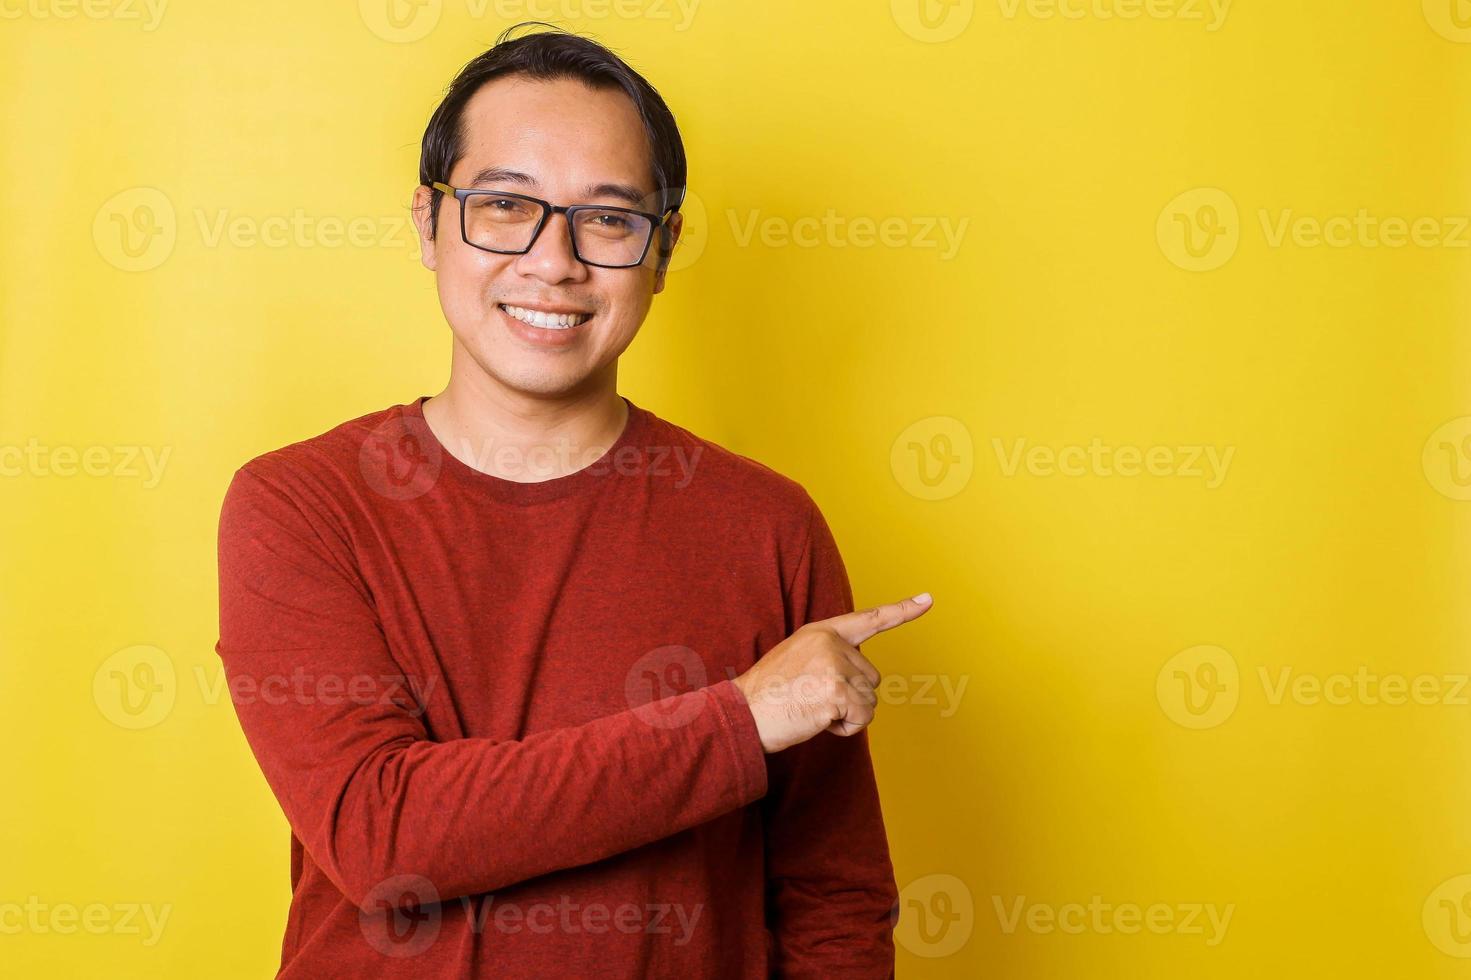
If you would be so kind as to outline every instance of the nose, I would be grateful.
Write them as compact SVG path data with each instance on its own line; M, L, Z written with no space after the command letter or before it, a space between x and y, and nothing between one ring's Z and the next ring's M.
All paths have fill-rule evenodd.
M564 213L552 213L529 251L517 257L516 267L519 274L536 277L549 284L584 280L588 274L588 267L578 261L572 249L570 226Z

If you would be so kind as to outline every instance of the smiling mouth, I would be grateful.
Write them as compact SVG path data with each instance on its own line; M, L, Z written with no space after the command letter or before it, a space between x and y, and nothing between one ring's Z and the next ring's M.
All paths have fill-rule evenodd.
M566 330L583 324L592 318L592 314L584 313L549 313L501 303L496 306L510 316L528 325L549 330Z

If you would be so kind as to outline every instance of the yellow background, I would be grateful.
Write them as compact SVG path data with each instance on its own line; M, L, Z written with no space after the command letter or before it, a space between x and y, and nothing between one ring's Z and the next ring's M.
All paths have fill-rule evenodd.
M825 510L863 605L930 589L937 607L921 621L863 646L899 683L870 733L903 901L901 977L1471 977L1471 779L1467 590L1468 347L1471 187L1471 5L1462 0L1239 2L1214 29L1204 2L1158 0L1129 20L1129 0L1073 0L1064 13L1035 3L703 1L688 20L672 2L426 3L393 28L382 3L171 3L151 26L142 3L9 0L0 7L0 447L107 447L89 476L27 462L0 477L0 787L0 905L168 907L159 941L120 929L0 931L0 973L125 977L270 976L288 903L287 827L240 734L216 660L215 523L228 476L248 457L443 385L449 337L406 223L423 125L453 73L511 23L539 14L602 39L647 75L675 109L691 157L691 232L670 282L622 364L621 390L639 404L800 480ZM1069 903L1166 907L1180 928L1131 935L1006 924L1018 899L1064 916ZM1007 465L1013 446L1084 447L1170 447L1168 476ZM1318 222L1359 212L1424 224L1432 241L1395 247L1357 230L1339 247L1274 236L1283 214ZM1336 704L1275 690L1282 672L1324 680L1361 670L1374 680ZM158 689L142 728L110 684L119 666ZM1189 472L1188 446L1233 452L1219 486ZM1192 903L1233 910L1221 940L1181 921ZM160 481L132 474L115 446L169 453ZM1216 681L1214 718L1184 706L1182 677ZM1425 674L1430 703L1387 704L1382 694ZM1184 227L1220 231L1202 257L1185 249ZM122 228L160 231L137 256L123 250ZM891 220L888 244L864 239L858 219ZM299 213L303 234L258 241ZM965 233L949 256L936 229L946 224ZM357 245L332 234L359 219Z

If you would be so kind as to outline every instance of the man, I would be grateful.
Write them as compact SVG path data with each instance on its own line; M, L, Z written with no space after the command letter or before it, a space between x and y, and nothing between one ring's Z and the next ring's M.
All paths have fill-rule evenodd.
M928 609L929 596L855 613L843 562L821 513L800 484L705 440L617 394L617 361L645 318L679 234L686 161L672 114L649 84L603 46L565 32L506 36L459 74L425 133L415 220L453 338L450 380L441 394L400 404L251 460L234 475L220 520L221 654L243 731L291 826L291 902L279 977L891 977L892 923L897 897L866 738L880 676L857 644Z

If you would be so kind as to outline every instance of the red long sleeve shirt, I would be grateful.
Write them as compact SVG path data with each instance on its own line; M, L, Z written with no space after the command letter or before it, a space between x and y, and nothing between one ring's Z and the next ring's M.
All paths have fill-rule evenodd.
M827 523L799 483L629 403L628 423L615 444L588 466L543 483L517 483L485 474L448 453L424 423L421 397L253 459L233 475L219 526L220 655L243 732L291 827L291 895L280 978L657 977L892 977L891 914L898 900L865 732L845 738L828 733L768 757L734 678L803 623L852 610L851 586Z

